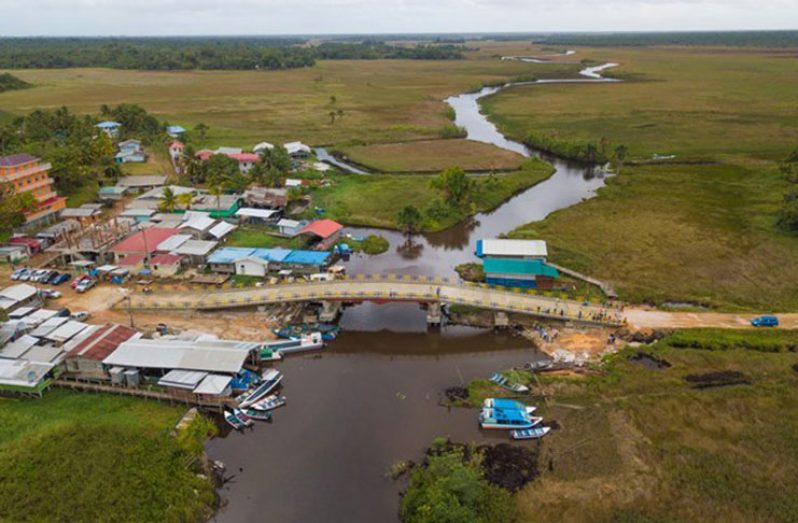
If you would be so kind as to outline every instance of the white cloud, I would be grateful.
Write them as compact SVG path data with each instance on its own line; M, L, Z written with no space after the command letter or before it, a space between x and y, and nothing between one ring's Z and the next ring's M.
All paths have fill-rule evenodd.
M198 34L275 34L421 32L536 31L752 29L789 29L798 26L798 3L794 0L617 0L136 0L0 0L0 35L175 35Z

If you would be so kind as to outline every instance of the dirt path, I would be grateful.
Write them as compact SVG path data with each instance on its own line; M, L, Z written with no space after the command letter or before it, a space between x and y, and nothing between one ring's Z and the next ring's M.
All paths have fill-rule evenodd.
M752 328L749 321L759 314L704 312L672 312L627 308L624 312L630 327L635 329L648 328L697 328L701 327L724 328ZM777 315L780 321L780 328L791 329L798 329L798 313L786 313Z

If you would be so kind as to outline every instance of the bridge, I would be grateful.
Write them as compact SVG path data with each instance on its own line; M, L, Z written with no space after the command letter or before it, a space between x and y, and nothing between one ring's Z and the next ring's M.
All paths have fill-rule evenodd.
M331 281L287 283L253 288L143 294L132 294L117 306L135 310L215 310L292 302L318 302L322 304L322 318L334 316L342 303L377 302L415 302L427 306L427 319L430 324L440 324L442 304L456 304L491 310L499 314L518 313L548 319L591 325L616 326L623 324L623 319L616 311L592 304L544 296L520 289L498 288L446 278L404 275L359 275Z

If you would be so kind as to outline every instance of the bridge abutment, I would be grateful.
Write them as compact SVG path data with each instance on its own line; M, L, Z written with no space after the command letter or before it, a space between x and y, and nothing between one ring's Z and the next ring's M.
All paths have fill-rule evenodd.
M440 302L430 302L427 306L427 322L428 326L437 326L441 325L442 321L442 307Z

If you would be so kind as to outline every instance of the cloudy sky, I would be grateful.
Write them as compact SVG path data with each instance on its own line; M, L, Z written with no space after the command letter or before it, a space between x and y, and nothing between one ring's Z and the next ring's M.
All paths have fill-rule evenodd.
M195 35L199 34L232 35L418 32L563 31L762 29L798 29L798 0L0 0L0 36L53 35Z

